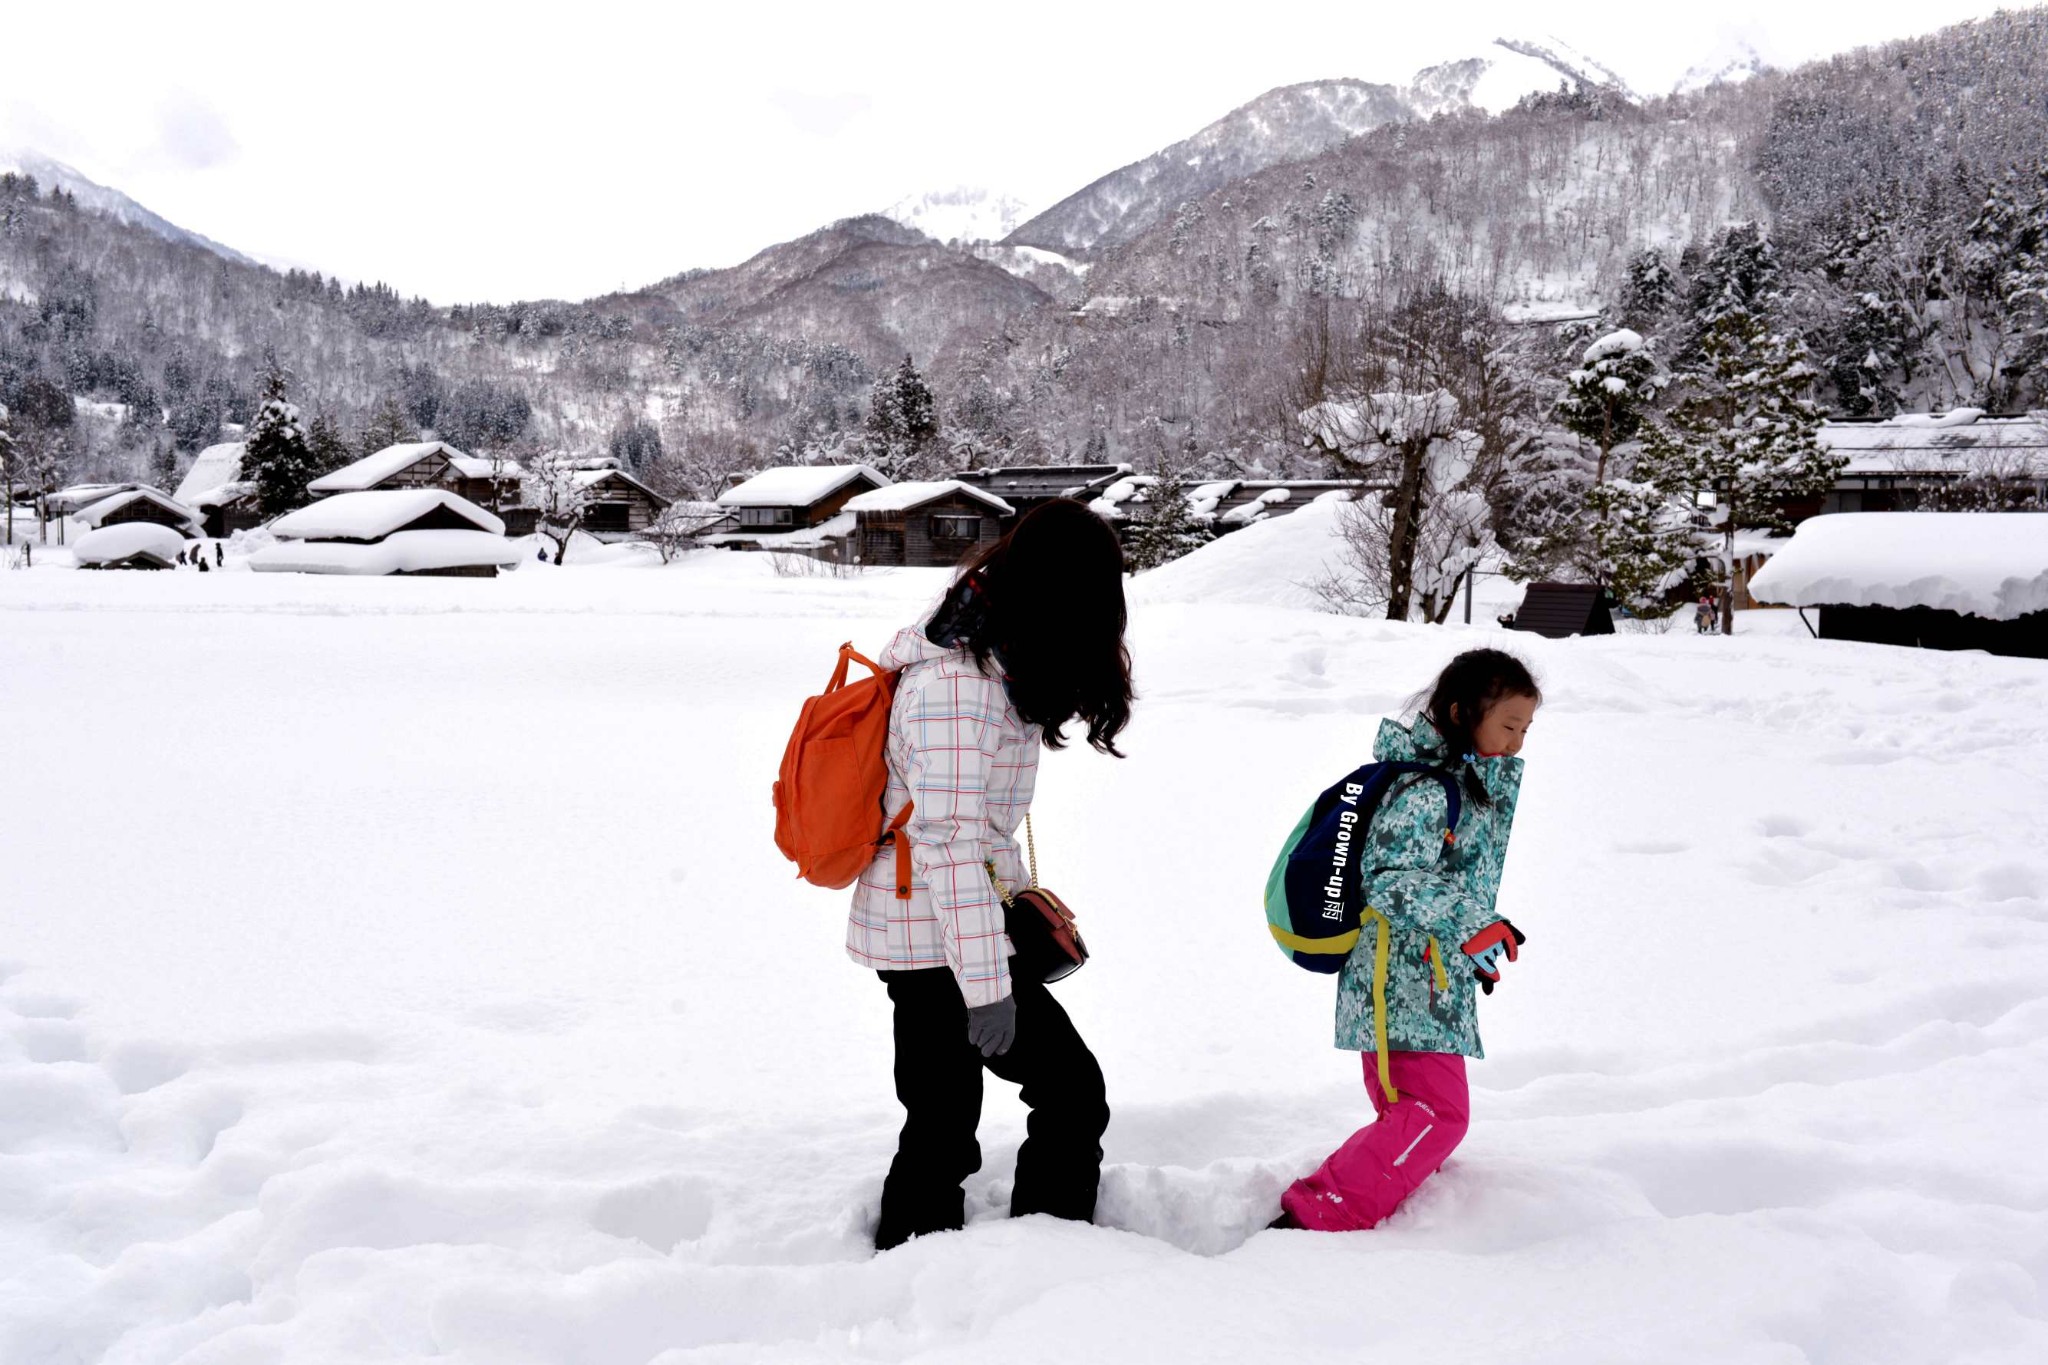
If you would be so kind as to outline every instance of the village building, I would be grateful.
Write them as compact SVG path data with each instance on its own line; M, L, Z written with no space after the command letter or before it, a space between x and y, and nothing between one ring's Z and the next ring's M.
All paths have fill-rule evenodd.
M461 496L466 476L456 461L472 458L442 441L394 444L308 482L306 491L322 496L379 489L442 487Z
M241 464L247 447L245 442L228 442L211 445L200 452L172 495L175 501L194 510L201 518L200 533L212 539L226 539L236 531L256 529L263 521L254 483L244 479Z
M455 452L449 460L457 479L452 490L462 497L493 512L506 522L508 534L515 536L530 534L538 523L538 509L526 506L524 499L525 470L517 461L502 457L476 456Z
M1607 597L1603 588L1595 584L1536 582L1528 584L1522 602L1512 617L1502 620L1509 629L1529 632L1556 639L1585 635L1614 634L1615 630Z
M1980 513L1830 513L1807 519L1752 580L1751 590L1759 601L1818 612L1807 624L1816 637L1947 650L1974 649L2026 658L2048 658L2048 514L2036 512Z
M197 536L201 519L199 513L154 488L132 487L91 502L73 514L73 518L89 530L130 523L150 523L168 528L185 536Z
M602 541L615 542L638 536L648 531L671 502L623 470L614 467L579 471L576 476L584 497L579 524L580 529Z
M85 532L79 536L72 549L74 561L80 569L171 569L176 565L188 546L187 538L176 529L151 521L140 520L112 524Z
M1190 490L1189 500L1198 520L1206 521L1220 533L1236 530L1255 523L1298 511L1324 496L1334 494L1348 498L1354 497L1363 485L1355 480L1231 480L1209 482Z
M1001 536L1004 522L1016 515L1008 502L958 480L893 484L858 495L846 504L845 511L855 517L854 545L856 561L864 566L953 567L981 548L994 544Z
M1129 465L1012 466L964 471L952 476L1008 503L1020 516L1047 502L1063 498L1090 502L1119 479L1131 473Z
M441 488L366 489L337 495L277 518L269 527L279 542L253 553L248 563L254 571L363 575L495 576L501 569L518 566L525 553L505 537L503 520L475 504Z
M1365 485L1357 481L1331 480L1219 480L1185 485L1183 494L1193 520L1221 534L1296 511L1327 495L1354 497ZM1125 474L1106 486L1089 505L1124 532L1135 521L1147 517L1160 480L1156 475Z
M1971 481L2000 481L2016 493L2028 489L2044 505L2048 505L2048 414L1993 416L1972 407L1935 414L1903 414L1882 420L1832 420L1824 423L1817 436L1824 446L1848 460L1830 492L1807 507L1786 509L1797 520L1819 513L1914 511L1954 485Z
M784 550L827 558L844 559L855 528L855 515L844 509L858 495L891 484L888 478L867 465L787 466L768 469L723 492L715 501L734 518L730 530L721 523L702 536L702 543L744 550Z

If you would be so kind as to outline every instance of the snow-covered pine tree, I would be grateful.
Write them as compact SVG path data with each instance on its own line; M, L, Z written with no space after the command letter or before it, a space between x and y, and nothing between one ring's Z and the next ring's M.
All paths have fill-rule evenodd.
M381 402L366 425L357 444L358 455L367 457L392 445L412 442L419 439L419 433L396 398L387 396Z
M1690 280L1687 294L1684 336L1675 361L1682 374L1703 366L1706 337L1730 315L1759 316L1769 313L1775 301L1780 270L1776 253L1762 226L1754 221L1729 226Z
M1168 563L1214 540L1215 532L1196 518L1187 496L1188 485L1176 465L1162 464L1157 481L1147 491L1147 499L1132 518L1126 545L1126 561L1131 570L1138 573Z
M305 429L309 466L314 478L333 471L351 462L356 457L336 422L323 413L315 416Z
M1628 327L1639 330L1652 330L1666 317L1676 299L1677 286L1670 267L1661 252L1653 248L1645 248L1629 259L1627 284L1624 289L1619 312L1620 319Z
M1776 329L1755 311L1730 309L1703 335L1700 364L1688 381L1688 391L1665 421L1648 427L1637 475L1667 495L1690 499L1710 491L1721 499L1717 509L1728 578L1723 600L1723 633L1732 633L1736 534L1749 529L1783 529L1787 524L1784 503L1826 493L1846 461L1819 442L1820 413L1807 396L1815 374L1798 335Z
M177 456L175 446L167 440L159 439L152 448L149 463L149 483L165 493L174 490L177 484Z
M1609 333L1588 344L1579 364L1568 372L1556 412L1563 427L1595 447L1596 456L1583 500L1551 534L1572 538L1580 567L1624 604L1639 610L1653 606L1673 575L1694 559L1695 541L1686 519L1657 488L1629 477L1631 470L1617 466L1616 450L1636 440L1666 380L1647 341L1626 327Z
M874 382L864 432L869 462L891 478L901 481L929 477L937 472L940 427L935 396L907 354L900 368Z
M305 485L319 474L314 468L299 410L286 397L291 375L274 357L269 357L263 378L264 400L249 427L243 465L244 477L255 483L262 517L269 519L307 504L311 499Z

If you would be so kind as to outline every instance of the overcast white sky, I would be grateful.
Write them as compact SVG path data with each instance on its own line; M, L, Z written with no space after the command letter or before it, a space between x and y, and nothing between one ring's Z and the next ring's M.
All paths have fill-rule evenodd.
M0 90L0 144L31 147L123 191L172 220L260 258L391 284L440 302L590 295L701 265L726 265L839 218L952 184L986 185L1044 208L1103 173L1160 149L1275 85L1334 77L1403 81L1428 62L1482 53L1492 37L1556 34L1653 92L1741 40L1782 65L1992 12L1977 0L1861 0L1857 3L1495 3L1371 4L1353 0L1003 6L920 2L631 5L589 0L546 5L355 2L351 4L159 4L13 4L0 26L9 53Z

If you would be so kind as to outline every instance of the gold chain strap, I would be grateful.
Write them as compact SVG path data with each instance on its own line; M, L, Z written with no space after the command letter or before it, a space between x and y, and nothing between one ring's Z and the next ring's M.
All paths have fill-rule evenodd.
M1038 862L1035 845L1035 833L1030 814L1026 813L1025 821L1030 877L1029 890L1039 887ZM1000 879L993 856L985 861L985 867L989 878L1006 908L1014 904L1013 891Z

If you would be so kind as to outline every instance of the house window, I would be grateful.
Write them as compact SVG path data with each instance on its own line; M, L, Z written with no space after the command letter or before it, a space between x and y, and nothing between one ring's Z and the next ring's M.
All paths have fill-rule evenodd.
M746 528L767 529L792 527L795 523L794 509L787 507L745 507L740 510L740 525Z
M971 541L980 539L981 521L980 516L938 514L932 517L932 535L934 539Z
M593 533L622 533L630 530L630 505L623 502L601 502L587 505L581 518L584 529Z

